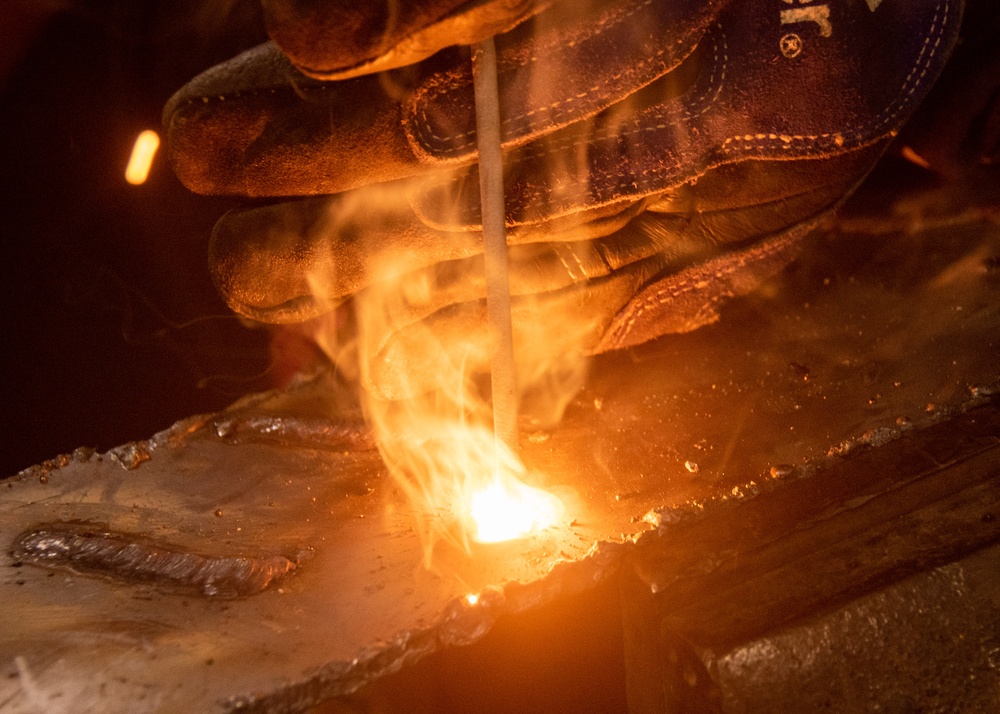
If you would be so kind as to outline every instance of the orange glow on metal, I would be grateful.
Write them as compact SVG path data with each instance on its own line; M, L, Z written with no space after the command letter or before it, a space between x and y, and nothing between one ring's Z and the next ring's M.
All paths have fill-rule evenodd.
M152 163L160 144L160 139L157 133L151 130L144 130L136 139L125 173L126 180L133 185L141 185L147 180Z
M500 542L520 538L555 525L563 507L556 497L546 492L528 485L514 478L502 479L498 477L486 486L472 493L469 499L469 514L475 526L474 540L483 543Z
M492 430L484 426L433 418L424 411L418 410L407 415L413 420L391 422L400 426L394 431L380 431L380 446L390 465L399 475L398 483L421 512L434 515L422 523L426 563L430 563L434 542L443 539L468 550L471 542L494 543L532 536L558 523L565 508L558 497L529 483L537 480L537 474L531 474L514 452L494 437ZM387 429L391 423L378 420L374 424Z

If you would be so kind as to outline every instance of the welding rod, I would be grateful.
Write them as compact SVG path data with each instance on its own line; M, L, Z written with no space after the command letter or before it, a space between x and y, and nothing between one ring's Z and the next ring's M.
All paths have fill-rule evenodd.
M472 56L480 185L481 214L483 231L488 321L490 336L492 397L495 435L516 453L518 444L517 399L513 345L507 245L505 231L505 217L499 103L495 45L492 37L472 46Z

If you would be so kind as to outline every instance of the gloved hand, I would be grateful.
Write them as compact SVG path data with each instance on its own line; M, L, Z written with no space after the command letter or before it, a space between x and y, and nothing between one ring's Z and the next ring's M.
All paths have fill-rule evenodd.
M195 192L284 199L230 213L215 226L210 252L214 280L233 310L266 322L302 321L373 290L382 295L378 318L366 320L361 352L370 391L392 399L435 386L441 359L474 371L488 368L471 66L464 45L498 32L506 203L515 343L538 341L554 356L569 348L594 353L635 345L666 333L687 331L716 319L720 301L748 292L794 257L796 242L859 183L937 76L957 36L962 0L867 0L860 2L809 0L547 0L428 0L406 3L264 0L273 41L203 73L178 92L164 109L171 154L178 177Z

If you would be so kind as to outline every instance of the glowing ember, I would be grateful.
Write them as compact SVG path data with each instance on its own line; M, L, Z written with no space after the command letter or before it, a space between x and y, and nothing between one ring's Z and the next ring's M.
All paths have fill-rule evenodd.
M479 542L490 543L520 538L549 527L557 521L563 506L556 497L546 492L527 485L515 479L501 481L498 477L486 487L473 493L470 498L469 513L475 525L474 539Z
M139 134L135 142L125 173L125 177L129 184L140 185L147 180L153 159L159 147L160 139L157 133L151 130L146 130Z

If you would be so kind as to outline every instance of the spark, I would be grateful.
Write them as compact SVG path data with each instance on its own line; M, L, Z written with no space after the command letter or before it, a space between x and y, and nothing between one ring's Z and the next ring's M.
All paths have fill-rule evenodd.
M145 130L136 138L128 164L125 171L126 181L133 185L141 185L147 180L153 160L160 144L160 139L157 133L151 130Z

